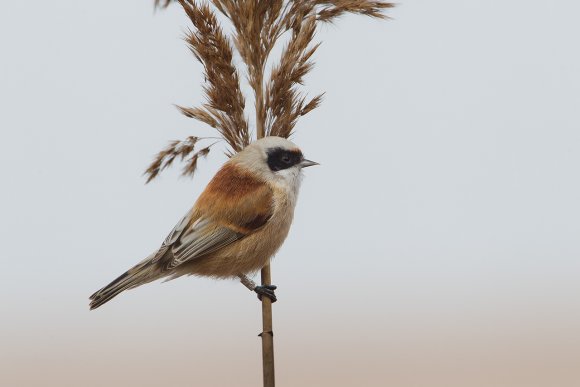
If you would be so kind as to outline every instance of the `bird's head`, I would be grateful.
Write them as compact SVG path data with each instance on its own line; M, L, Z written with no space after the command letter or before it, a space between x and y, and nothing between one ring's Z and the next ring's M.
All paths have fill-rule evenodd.
M255 141L233 157L232 161L267 180L293 182L299 178L302 169L309 166L318 165L318 163L305 159L301 150L295 144L288 140L280 137L270 136Z

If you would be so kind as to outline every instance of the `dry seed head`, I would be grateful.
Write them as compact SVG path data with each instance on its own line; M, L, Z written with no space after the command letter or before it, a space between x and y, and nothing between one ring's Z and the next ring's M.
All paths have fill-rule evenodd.
M186 40L191 51L204 68L206 82L203 86L206 102L199 107L176 107L186 116L200 121L217 130L230 147L226 152L230 155L243 149L250 141L249 124L244 114L245 100L241 91L239 71L234 62L234 46L244 64L249 84L254 92L256 116L256 135L260 137L265 135L290 136L300 116L306 115L321 104L323 93L306 102L305 96L299 91L305 76L314 66L312 56L320 45L313 42L318 22L332 22L346 13L360 14L377 18L386 18L384 10L394 7L394 3L382 1L354 0L217 0L205 1L183 0L155 0L155 7L166 7L173 2L179 2L189 18L193 27L186 35ZM199 158L207 156L212 145L195 152L198 137L190 137L186 140L173 142L158 154L145 173L149 182L163 170L171 165L176 158L187 159L183 175L193 175ZM272 50L278 41L287 31L291 36L278 62L267 77L265 73L265 65ZM230 35L226 35L218 22L210 3L231 22L234 32Z

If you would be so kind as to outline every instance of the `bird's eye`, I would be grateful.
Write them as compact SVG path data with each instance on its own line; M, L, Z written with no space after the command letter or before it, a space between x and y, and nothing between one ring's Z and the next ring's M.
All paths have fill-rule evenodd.
M289 164L291 161L290 157L288 156L290 155L284 155L281 157L281 161L286 164Z

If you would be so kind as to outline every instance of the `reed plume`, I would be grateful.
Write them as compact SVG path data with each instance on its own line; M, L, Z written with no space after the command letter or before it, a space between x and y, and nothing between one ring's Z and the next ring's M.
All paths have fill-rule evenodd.
M178 2L183 8L192 24L185 37L190 50L203 67L205 78L203 88L205 100L199 107L176 106L183 115L195 119L217 130L229 147L227 151L230 155L241 150L254 139L270 135L285 137L291 136L299 118L317 108L321 104L323 93L309 99L301 90L304 78L314 67L312 57L320 45L314 42L318 23L330 23L346 13L358 14L378 18L387 18L383 11L394 6L391 2L360 0L213 0L209 1L181 0L155 0L155 7L163 8ZM190 136L185 140L171 142L166 148L159 152L145 172L148 183L177 159L186 163L181 173L192 176L196 169L198 158L208 155L211 145L195 150L201 138ZM250 133L250 121L245 115L245 101L240 82L240 74L242 70L252 89L255 109L254 134ZM265 66L272 51L285 33L290 34L279 60L267 74ZM218 21L217 12L221 13L231 24L231 33L225 33ZM241 59L244 66L237 66L234 62L235 52Z

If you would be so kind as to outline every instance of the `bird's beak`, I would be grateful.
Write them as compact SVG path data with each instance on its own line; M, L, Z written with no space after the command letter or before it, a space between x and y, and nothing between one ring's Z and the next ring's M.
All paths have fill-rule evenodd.
M318 163L310 160L304 159L299 163L300 168L311 167L309 166L321 165Z

